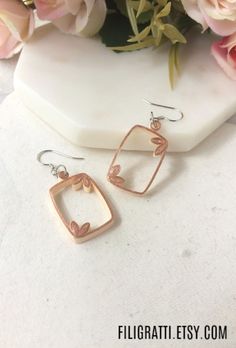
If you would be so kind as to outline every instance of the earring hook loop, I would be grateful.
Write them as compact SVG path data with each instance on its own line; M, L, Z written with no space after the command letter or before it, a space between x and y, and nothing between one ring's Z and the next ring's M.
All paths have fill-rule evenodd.
M185 117L184 116L183 112L179 109L175 107L162 104L160 104L154 103L146 99L143 99L144 102L148 103L148 104L153 106L162 108L176 111L179 115L179 118L175 119L165 116L160 116L154 117L152 110L151 113L151 121L156 121L165 120L165 119L171 122L176 122L181 120Z
M36 158L38 162L42 164L43 166L47 166L51 168L51 174L58 177L60 173L60 169L64 169L65 174L68 175L69 175L65 166L65 165L62 164L56 165L52 163L43 162L42 160L42 156L47 153L53 153L63 157L78 160L84 160L84 158L80 157L72 156L55 150L48 149L44 150L43 150L38 153Z

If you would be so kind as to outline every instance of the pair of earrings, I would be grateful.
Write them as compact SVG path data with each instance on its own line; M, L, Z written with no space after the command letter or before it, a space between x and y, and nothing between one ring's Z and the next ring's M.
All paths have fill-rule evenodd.
M69 174L65 166L61 164L57 165L50 163L46 163L42 161L42 157L45 153L52 152L68 158L81 160L84 158L70 156L54 150L43 150L37 155L37 159L41 164L50 168L53 175L62 180L48 190L55 208L61 220L75 240L76 242L81 243L99 235L110 228L114 221L114 214L111 206L104 194L95 181L86 173L81 173L71 176ZM142 195L147 192L155 178L163 161L168 145L168 141L161 135L158 132L161 127L160 121L166 119L172 122L180 121L183 117L183 113L176 108L159 104L151 103L147 101L151 105L176 111L179 115L178 119L162 116L155 117L151 111L150 126L146 127L142 125L136 125L131 128L122 141L114 156L108 171L107 178L109 182L121 189L138 195ZM128 187L125 180L121 175L121 165L117 163L117 159L130 136L137 131L147 134L150 142L154 146L153 157L158 157L154 172L143 190L135 190ZM104 204L107 209L108 213L107 221L94 229L88 221L80 226L76 220L68 221L58 202L58 196L65 190L71 187L77 191L81 189L88 193L95 192Z

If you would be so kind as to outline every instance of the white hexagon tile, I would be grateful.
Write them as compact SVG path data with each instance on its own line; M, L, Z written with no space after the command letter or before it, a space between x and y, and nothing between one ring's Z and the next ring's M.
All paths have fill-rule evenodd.
M149 125L150 107L141 100L145 98L154 102L174 106L182 110L185 116L181 122L174 123L163 121L161 133L169 140L169 151L187 151L193 148L230 117L235 114L236 106L236 83L227 78L215 62L210 53L210 47L212 39L210 35L197 35L194 45L183 47L184 53L182 59L182 71L174 91L170 90L168 78L167 53L165 50L159 52L149 49L136 52L118 54L105 47L98 38L88 39L65 36L49 25L38 29L32 40L25 47L20 58L15 75L15 89L27 107L71 142L83 146L103 148L116 148L127 131L135 124ZM148 150L149 146L137 143L135 149ZM159 114L160 110L154 109L155 114Z

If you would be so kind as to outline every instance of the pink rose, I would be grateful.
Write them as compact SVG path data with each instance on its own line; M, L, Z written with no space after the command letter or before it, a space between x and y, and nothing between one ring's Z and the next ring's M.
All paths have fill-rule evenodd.
M9 58L20 51L23 45L23 42L27 40L32 34L34 29L34 18L32 10L26 8L22 3L17 0L0 0L0 59L5 58Z
M183 5L188 15L193 19L202 25L204 30L210 27L213 31L219 35L224 36L230 35L236 32L236 4L235 0L182 0Z
M72 34L83 36L91 36L95 34L99 31L103 24L106 16L106 5L105 0L35 0L35 3L39 17L42 19L52 20L52 21L61 31Z
M236 32L232 35L224 38L219 41L214 43L212 46L212 53L216 60L220 66L231 79L236 80Z
M51 20L51 21L61 17L68 13L66 6L65 0L34 0L34 3L36 7L37 11L38 17L43 20Z
M64 0L68 11L68 14L58 19L53 22L58 28L64 32L82 36L90 36L94 35L99 31L103 24L105 20L106 14L106 5L105 0Z

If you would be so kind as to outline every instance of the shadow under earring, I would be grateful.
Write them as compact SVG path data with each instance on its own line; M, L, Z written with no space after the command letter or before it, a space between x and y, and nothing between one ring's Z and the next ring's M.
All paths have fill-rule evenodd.
M160 168L165 156L168 145L167 139L162 136L159 132L161 125L160 121L166 119L172 122L180 121L183 117L183 113L179 110L173 107L159 104L152 103L146 100L145 101L154 106L172 110L176 111L180 115L177 119L164 116L160 116L154 117L153 112L151 112L150 124L149 128L142 125L134 125L128 132L123 139L120 145L116 151L113 158L108 171L107 176L107 180L114 185L123 190L132 193L139 195L143 195L147 192L154 180ZM157 162L155 164L154 169L151 174L143 189L136 189L130 188L127 184L127 176L125 179L125 170L118 160L122 151L126 148L127 143L132 135L133 136L138 133L146 135L145 141L148 141L152 145L153 157L157 158ZM140 166L136 169L139 170Z
M56 184L49 189L49 192L53 203L57 213L63 223L69 232L76 242L81 243L86 241L99 235L105 231L110 228L114 221L114 215L111 206L102 191L95 182L88 174L84 173L79 173L70 177L65 166L61 164L57 165L50 163L42 162L41 158L45 153L52 152L65 157L69 158L82 160L84 158L69 156L53 150L45 150L40 152L37 156L37 160L42 164L49 167L51 170L51 174L62 180ZM96 193L102 202L105 207L107 211L108 215L106 222L99 226L95 228L91 226L90 222L86 222L86 221L79 225L77 221L73 220L68 220L65 215L59 204L57 199L59 195L63 194L63 191L71 187L76 191L83 190L88 193Z

